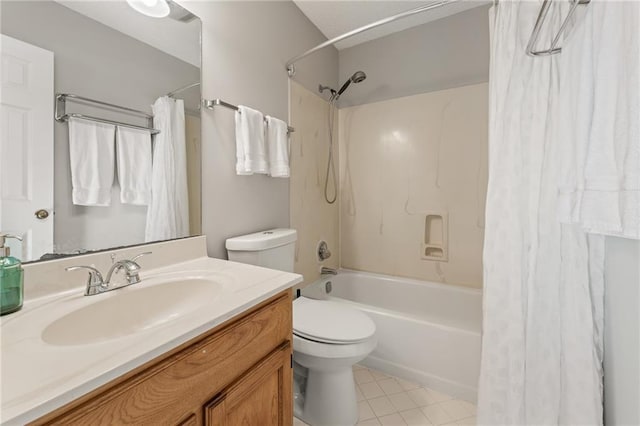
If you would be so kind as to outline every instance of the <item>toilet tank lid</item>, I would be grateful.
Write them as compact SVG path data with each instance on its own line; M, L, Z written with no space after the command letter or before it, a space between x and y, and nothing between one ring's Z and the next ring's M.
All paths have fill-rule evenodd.
M278 228L241 236L230 238L226 240L226 249L233 251L255 251L273 248L296 242L297 237L297 233L295 229L288 229Z

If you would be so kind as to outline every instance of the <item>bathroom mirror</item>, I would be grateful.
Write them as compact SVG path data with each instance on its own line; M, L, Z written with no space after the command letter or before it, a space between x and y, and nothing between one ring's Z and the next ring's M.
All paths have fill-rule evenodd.
M201 234L200 203L200 63L200 20L175 2L168 1L168 16L161 18L147 16L135 10L124 0L101 1L45 0L41 1L2 1L0 5L2 44L2 128L0 146L0 232L21 235L23 242L12 242L12 255L27 261L45 260L57 257ZM184 121L180 125L179 113L170 113L171 129L161 136L184 133L184 142L172 142L183 155L174 162L177 184L166 189L167 197L178 199L165 210L178 210L173 218L148 218L149 207L149 199L124 199L122 188L137 187L139 164L149 163L152 151L162 145L159 134L142 140L149 148L142 155L123 153L121 159L117 154L121 128L159 126L143 114L153 115L152 104L170 94L169 103L179 110L184 103ZM109 126L118 123L108 145L100 145L100 155L86 156L87 149L77 137L72 144L75 153L80 145L82 153L74 180L82 173L90 173L85 182L100 176L95 170L95 158L110 158L104 152L112 152L112 168L99 164L100 171L113 169L113 185L106 189L108 205L96 205L95 200L77 199L72 187L69 122L64 119L64 113L88 116L99 119L79 121ZM147 223L153 219L160 230L175 228L166 233L149 233ZM66 98L56 104L56 94L75 94ZM121 176L129 172L129 184ZM172 226L171 221L180 221L181 226ZM91 139L96 144L104 139Z

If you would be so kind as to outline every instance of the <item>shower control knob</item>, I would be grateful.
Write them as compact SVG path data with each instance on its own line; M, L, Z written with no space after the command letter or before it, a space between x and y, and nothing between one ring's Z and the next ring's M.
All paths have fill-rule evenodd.
M327 259L331 256L331 252L329 251L327 243L324 241L320 241L318 245L317 252L317 254L319 261L323 261Z
M42 220L47 219L49 215L49 212L45 209L39 209L34 213L37 219Z

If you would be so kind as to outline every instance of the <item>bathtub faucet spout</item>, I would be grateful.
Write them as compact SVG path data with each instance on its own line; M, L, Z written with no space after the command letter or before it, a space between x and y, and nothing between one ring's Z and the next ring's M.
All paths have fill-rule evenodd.
M324 274L337 275L338 273L336 269L326 267L322 267L321 270L321 274L324 275Z

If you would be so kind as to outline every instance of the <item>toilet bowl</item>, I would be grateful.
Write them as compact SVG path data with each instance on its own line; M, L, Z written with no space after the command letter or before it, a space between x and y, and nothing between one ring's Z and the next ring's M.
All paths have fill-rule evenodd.
M296 398L295 414L304 421L314 426L327 425L354 425L359 418L352 366L372 352L376 345L375 325L369 317L357 310L331 301L310 299L305 297L300 297L293 302L293 338L295 369L300 370L295 372L296 388L303 394Z

